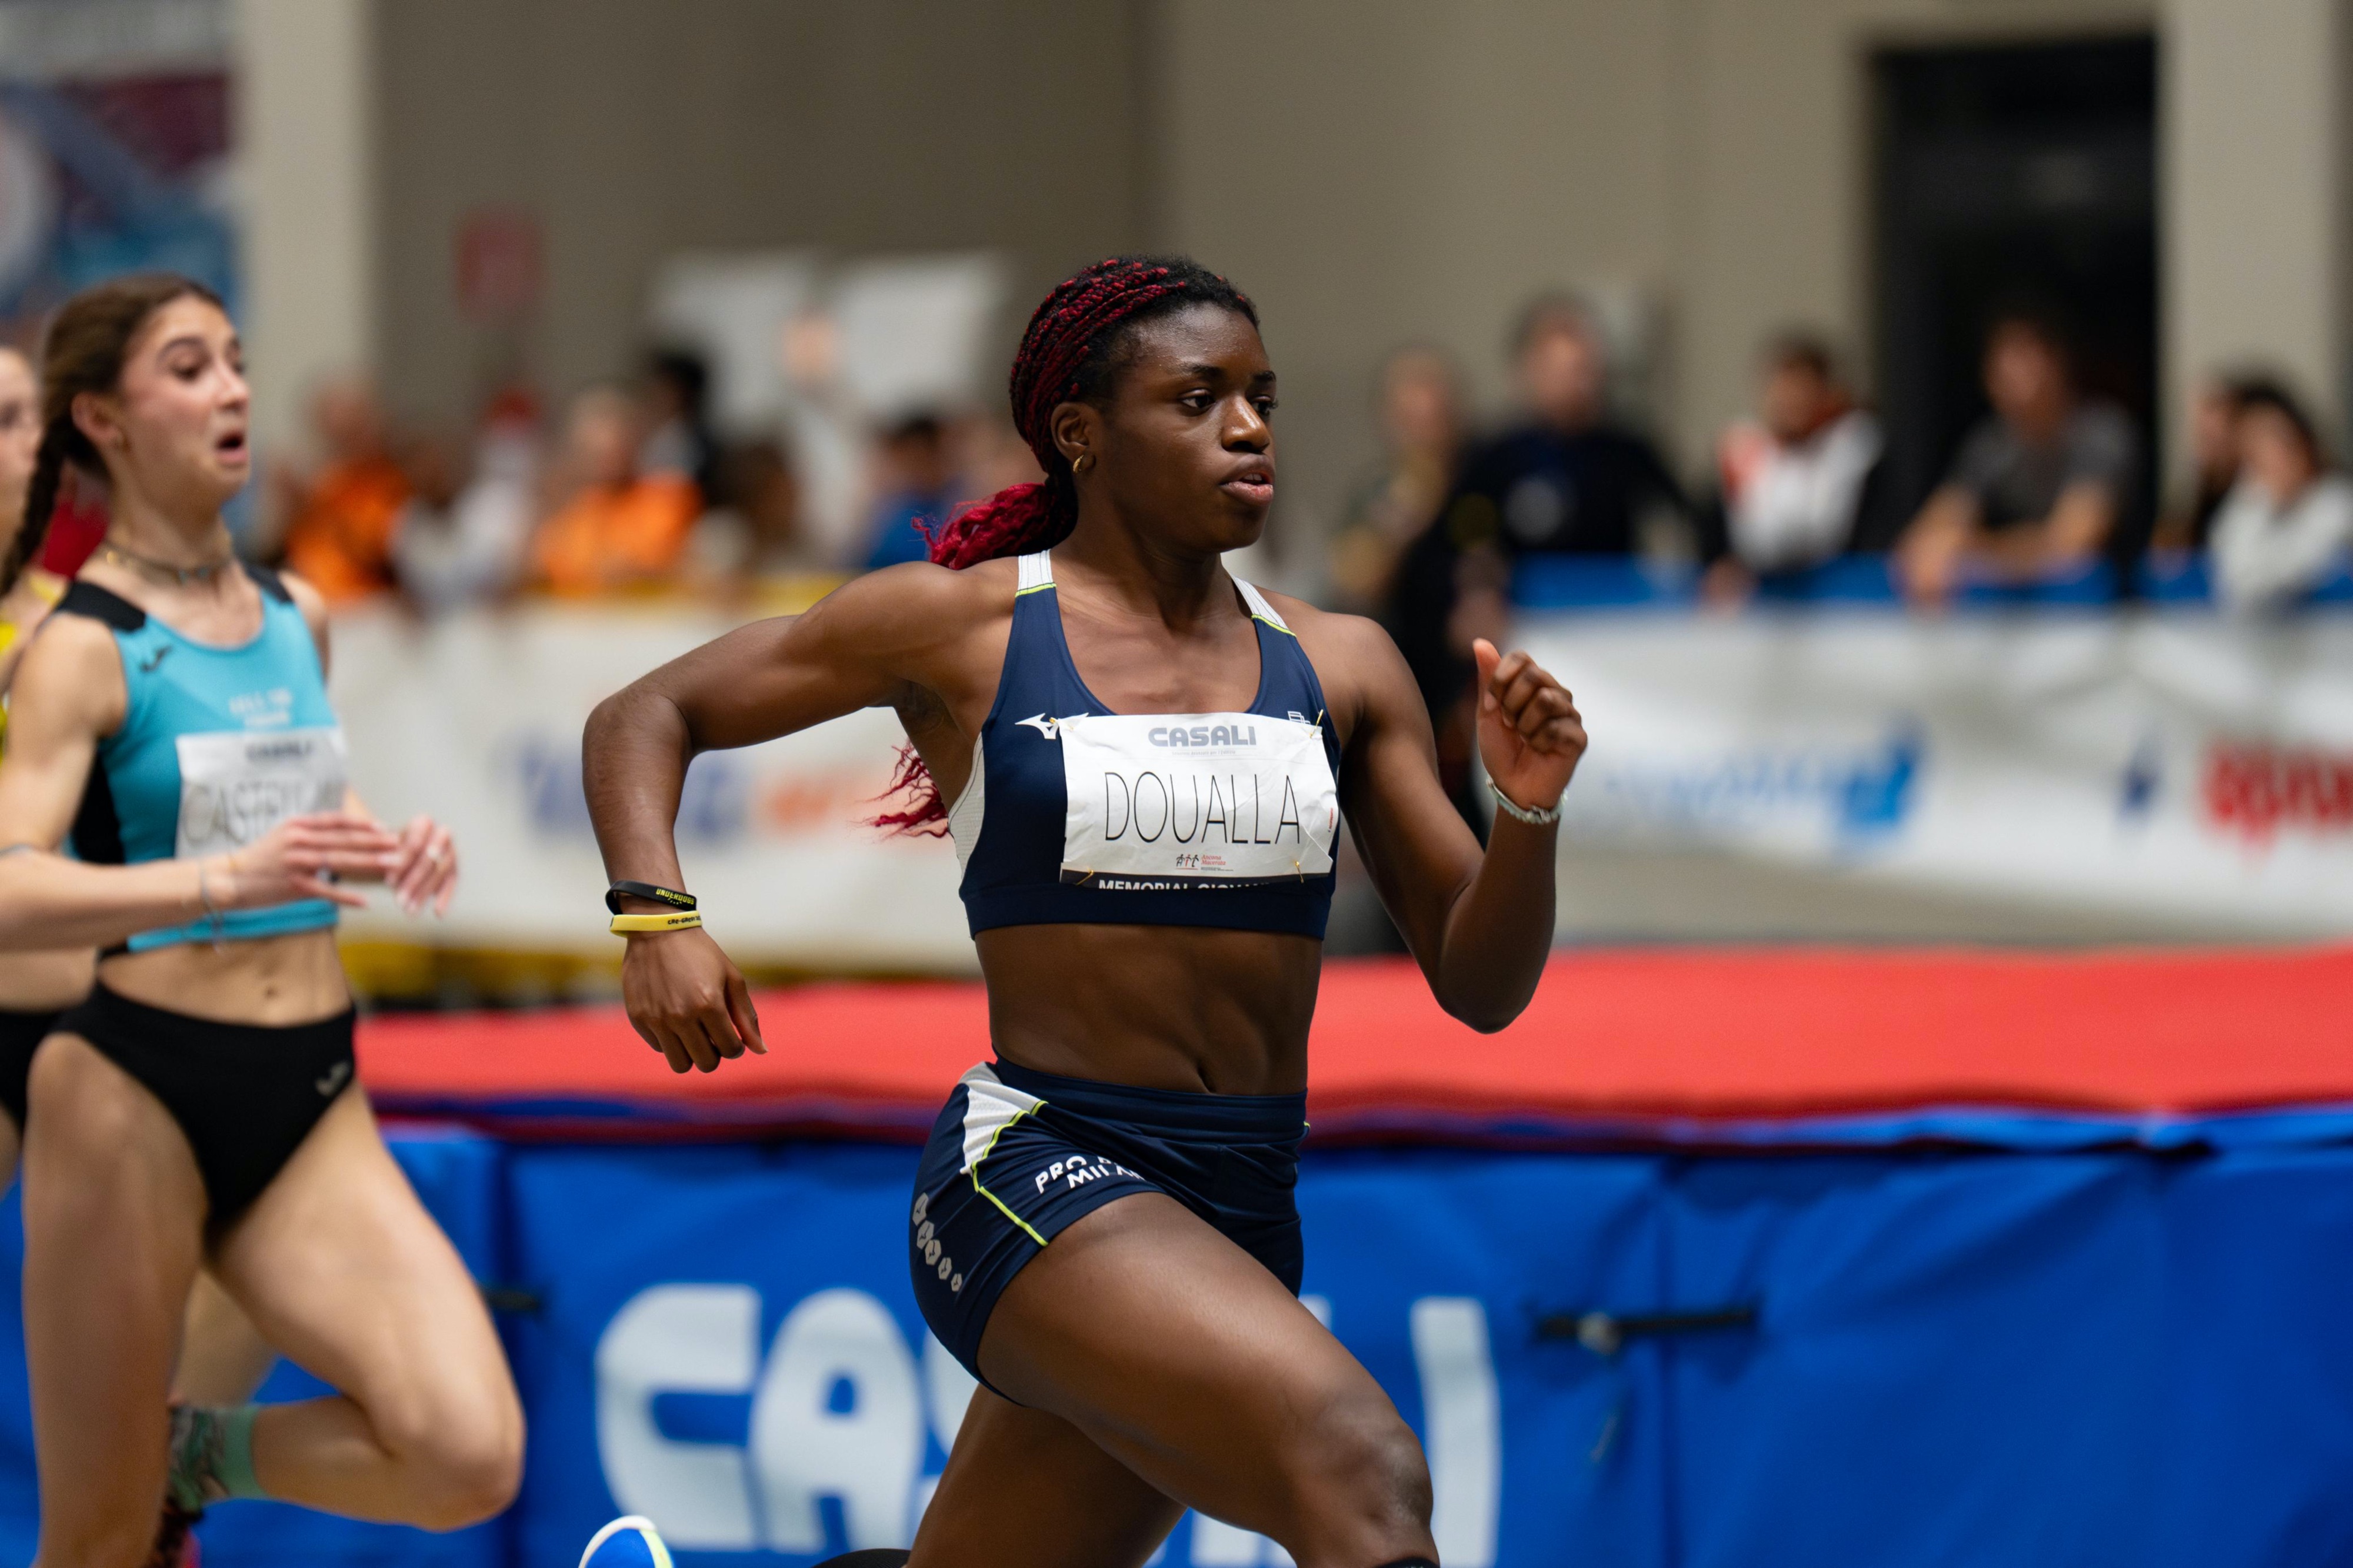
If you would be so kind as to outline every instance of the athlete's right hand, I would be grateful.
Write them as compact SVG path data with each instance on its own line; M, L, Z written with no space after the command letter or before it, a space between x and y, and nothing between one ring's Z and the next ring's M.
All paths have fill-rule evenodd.
M629 935L622 971L625 1005L632 1025L649 1046L665 1055L673 1072L714 1071L722 1059L739 1057L746 1050L766 1054L746 980L703 928L690 928L681 931Z
M400 840L375 822L356 814L334 810L289 818L255 843L210 863L205 890L218 907L246 909L319 898L351 907L364 907L364 894L338 883L339 877L379 881L397 861Z

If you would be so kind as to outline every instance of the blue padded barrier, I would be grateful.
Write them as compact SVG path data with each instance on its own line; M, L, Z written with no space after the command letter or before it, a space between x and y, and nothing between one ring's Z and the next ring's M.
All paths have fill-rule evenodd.
M1767 1563L2298 1564L2353 1559L2353 1498L2341 1480L2353 1444L2353 1146L2290 1137L2215 1148L1886 1148L1757 1154L1310 1148L1301 1180L1310 1303L1383 1384L1430 1449L1443 1560L1452 1568ZM523 1497L501 1524L448 1538L318 1520L266 1505L224 1505L204 1527L209 1562L571 1566L590 1531L625 1509L654 1513L690 1568L794 1568L853 1546L906 1539L970 1389L913 1314L902 1252L913 1149L856 1143L513 1147L402 1131L396 1152L475 1268L529 1300L506 1322L533 1431ZM0 1355L0 1562L25 1562L31 1546L21 1364ZM1265 1542L1188 1519L1160 1561L1231 1568L1280 1562Z

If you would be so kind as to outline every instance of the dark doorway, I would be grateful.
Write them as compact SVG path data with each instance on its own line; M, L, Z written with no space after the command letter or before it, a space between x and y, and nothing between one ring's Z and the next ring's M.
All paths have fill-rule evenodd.
M2153 37L2135 37L2020 46L1887 50L1873 59L1877 125L1876 217L1880 394L1890 438L1891 533L1936 484L1968 427L1988 410L1978 380L1981 342L1989 314L2015 300L2057 315L2071 331L2085 391L2121 403L2142 430L2148 464L2139 510L2147 512L2156 468L2153 416L2158 405L2156 156L2157 53Z

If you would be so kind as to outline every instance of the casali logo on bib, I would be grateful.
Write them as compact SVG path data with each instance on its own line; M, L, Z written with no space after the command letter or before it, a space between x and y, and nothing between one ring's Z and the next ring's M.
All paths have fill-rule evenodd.
M1238 747L1255 746L1257 742L1256 725L1204 725L1155 727L1147 732L1147 741L1155 747Z

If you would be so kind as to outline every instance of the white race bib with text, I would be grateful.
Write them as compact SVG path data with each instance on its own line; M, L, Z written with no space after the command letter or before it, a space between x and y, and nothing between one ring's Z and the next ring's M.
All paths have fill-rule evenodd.
M1085 716L1057 721L1068 793L1061 880L1111 890L1167 890L1263 885L1330 873L1338 824L1336 788L1318 724L1246 712L1187 715Z
M293 816L342 809L345 799L347 770L344 738L339 726L181 734L176 740L182 794L174 854L183 858L237 849L255 841Z

